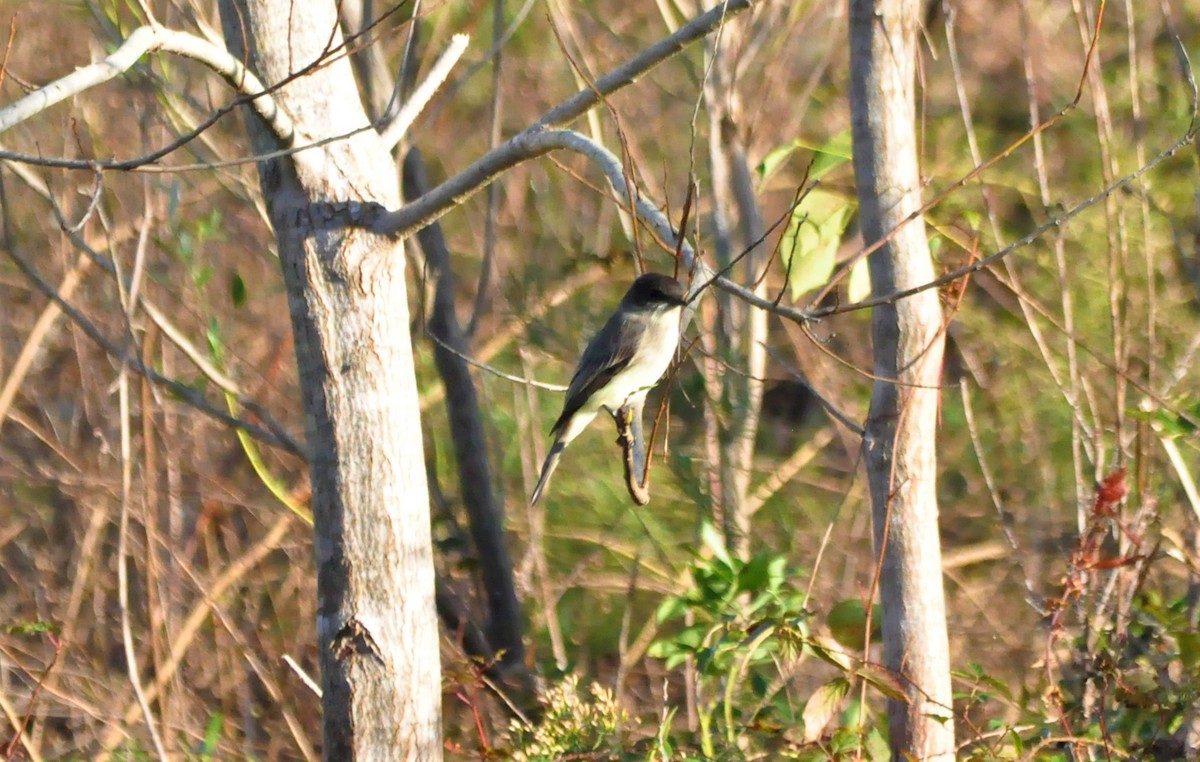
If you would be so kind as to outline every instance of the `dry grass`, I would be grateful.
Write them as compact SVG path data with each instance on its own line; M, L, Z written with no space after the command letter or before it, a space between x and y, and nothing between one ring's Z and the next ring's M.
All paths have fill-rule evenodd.
M1053 675L1069 671L1075 657L1025 597L1056 598L1101 477L1126 466L1132 492L1119 517L1142 542L1116 529L1105 537L1106 558L1161 552L1155 563L1088 571L1079 610L1096 628L1120 628L1135 589L1154 589L1169 600L1195 585L1197 518L1154 429L1132 413L1145 398L1171 412L1200 400L1194 360L1198 293L1188 274L1199 258L1194 156L1187 153L973 279L950 331L953 347L943 405L941 508L953 661L1038 692L1048 643L1056 646ZM131 378L132 485L128 542L131 630L153 722L175 758L197 757L211 733L221 758L303 759L319 747L319 702L284 657L315 673L314 588L309 533L266 489L231 430L135 376ZM116 557L122 496L117 366L4 257L0 262L0 440L0 748L35 759L132 758L153 748L130 684L119 622ZM619 670L630 713L653 718L683 694L680 674L637 654L655 630L643 629L666 592L684 589L697 511L703 387L689 366L672 396L672 468L658 467L653 504L637 518L622 503L618 463L598 432L563 465L561 502L545 517L523 511L534 447L558 401L541 393L535 401L499 378L479 376L537 661L546 667L557 639L573 668L611 685ZM149 225L142 293L201 351L217 325L228 374L295 437L303 431L285 299L251 163L205 171L104 174L99 202L79 235L128 274L142 224ZM1174 2L1169 23L1157 6L1109 4L1095 70L1077 110L929 212L945 269L992 252L1146 162L1187 130L1190 96L1174 60L1172 28L1191 52L1200 51L1200 16L1188 3ZM561 382L587 326L594 327L632 272L617 214L581 160L568 157L518 166L498 184L495 295L474 339L484 361ZM1029 91L1043 119L1071 101L1087 48L1073 4L964 2L955 18L957 65L947 55L944 17L934 14L923 64L923 163L931 198L974 167L954 79L961 82L983 160L1029 131ZM872 576L869 513L856 471L858 440L812 412L772 405L767 409L752 484L762 484L811 438L828 440L801 471L767 493L755 521L755 545L808 569L832 523L812 599L817 614L858 595ZM145 363L224 402L183 352L140 311L127 326L113 275L80 254L55 219L83 219L96 185L93 175L9 164L0 169L10 245L113 342L129 335ZM96 89L2 136L4 149L51 156L128 157L165 143L229 98L222 85L188 62L154 59L136 74ZM816 146L848 127L844 14L821 3L798 3L786 27L738 77L752 162L795 136ZM646 193L678 214L688 179L690 127L703 62L694 50L613 99L599 119L610 148L621 129ZM8 5L15 29L0 102L67 72L113 40L79 8L32 2ZM790 326L772 324L772 345L852 419L865 417L870 361L866 315L846 312L818 324L819 346ZM499 97L506 136L577 88L541 11L534 10L506 53ZM594 77L665 32L654 9L604 2L554 7L574 20L575 61ZM478 74L418 122L417 139L430 162L450 174L487 149L488 75ZM471 710L489 722L502 714L478 688L447 634L447 736L466 751L479 747ZM459 277L463 315L474 301L487 205L481 194L443 219ZM455 482L437 380L422 335L417 353L432 471L447 492ZM458 541L456 496L448 493L436 512L442 568L469 597L473 567ZM247 144L237 119L228 117L165 165L245 157ZM486 49L488 9L479 3L430 9L435 37L462 30L475 34L468 63ZM786 215L805 167L801 151L759 191L766 220ZM263 446L269 470L303 500L307 472L297 457ZM790 684L797 707L829 672L800 670ZM699 119L694 167L703 188L707 182L707 120ZM1016 720L1016 706L988 709L960 731L963 741L987 719ZM847 164L826 178L825 187L848 194L853 178ZM382 38L389 60L399 60L403 33ZM1196 471L1195 436L1183 442L1185 467ZM161 20L180 29L190 24L163 3ZM413 266L411 299L422 305L421 268ZM565 281L577 288L538 308ZM23 632L37 621L50 624L53 634ZM248 287L244 305L233 294L238 279ZM791 377L773 366L773 383Z

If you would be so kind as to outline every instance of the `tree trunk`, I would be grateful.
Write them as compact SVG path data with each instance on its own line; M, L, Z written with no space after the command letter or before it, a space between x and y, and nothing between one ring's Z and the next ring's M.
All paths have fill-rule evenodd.
M433 348L436 365L446 391L446 406L458 467L461 498L469 517L469 526L480 566L488 613L486 630L493 649L500 652L500 672L511 678L522 695L516 698L524 703L533 700L532 689L524 670L523 620L514 582L511 559L504 527L504 504L495 491L488 453L483 417L470 367L464 358L470 350L456 314L454 275L450 267L449 250L439 223L435 222L416 233L432 276L436 282L433 307L428 328L434 339ZM411 198L418 197L429 190L423 158L417 149L413 147L403 161L404 192ZM481 655L491 661L496 656L495 652Z
M880 575L885 665L904 679L908 701L889 701L889 724L893 760L907 754L922 760L953 760L955 751L936 495L936 432L943 347L942 315L936 290L930 290L875 308L872 320L875 381L863 445L872 500L876 551L882 557ZM892 234L891 240L869 256L869 267L874 293L885 294L930 282L934 275L922 217L896 228L921 206L915 135L914 86L916 32L921 4L918 0L850 0L851 98L854 162L864 240L869 245Z
M715 304L717 326L711 344L717 357L703 364L706 373L718 376L705 382L718 397L707 399L706 422L717 429L708 439L715 444L708 456L716 459L716 475L721 489L712 492L714 519L718 520L731 553L746 560L751 554L751 529L747 501L760 414L767 355L768 314L725 293L717 290ZM718 265L724 269L735 256L744 256L735 270L757 295L767 297L768 283L760 274L770 251L762 242L766 229L754 191L743 123L743 111L737 78L738 56L753 30L751 18L745 17L729 20L722 34L706 39L706 53L711 62L710 74L705 80L705 105L709 115L713 235ZM721 361L744 367L742 373L726 373Z
M396 209L401 201L393 160L373 129L316 148L259 163L260 179L275 231L289 301L306 416L315 524L314 542L318 576L318 647L322 673L324 758L328 760L441 759L440 670L427 488L407 308L402 243L339 223L338 203L372 201ZM347 134L369 125L347 58L329 54L343 42L333 1L296 3L291 0L221 0L222 19L232 52L248 62L269 86L304 72L274 92L275 100L294 122L297 145ZM282 148L252 113L247 120L253 150L261 153Z

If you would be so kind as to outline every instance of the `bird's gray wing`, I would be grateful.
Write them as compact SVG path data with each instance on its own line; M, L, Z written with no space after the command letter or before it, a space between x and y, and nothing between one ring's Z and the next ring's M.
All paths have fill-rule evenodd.
M602 388L615 376L628 365L635 355L640 338L645 330L644 321L627 314L622 318L619 313L613 315L604 326L591 340L584 351L568 388L562 413L552 429L552 435L557 437L574 415L596 391Z

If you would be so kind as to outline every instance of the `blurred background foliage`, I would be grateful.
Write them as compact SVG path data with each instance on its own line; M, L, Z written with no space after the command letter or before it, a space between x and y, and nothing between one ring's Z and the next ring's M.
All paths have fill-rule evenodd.
M941 527L963 759L1067 759L1070 739L1108 758L1179 759L1200 735L1200 599L1196 421L1200 414L1200 174L1195 143L978 274L941 289L949 339L939 438ZM887 726L877 713L895 680L877 669L878 637L866 639L874 563L857 437L828 417L807 385L856 422L864 419L872 381L868 311L843 311L802 330L772 318L767 382L749 489L756 505L747 558L725 551L706 486L704 365L693 351L670 384L648 508L630 506L611 429L601 421L567 452L549 497L534 511L526 503L561 397L479 371L477 378L528 626L531 666L546 679L547 721L536 730L511 719L445 632L447 753L453 758L584 759L883 759ZM1082 0L928 3L917 99L929 237L943 273L1004 248L1140 168L1185 136L1196 114L1177 50L1200 60L1200 8L1189 2L1108 2L1088 79L1080 80L1098 5ZM299 675L316 669L310 532L275 499L234 433L156 386L135 382L131 614L144 676L171 750L188 759L299 759L313 754L319 704ZM146 758L148 747L126 673L115 578L121 481L115 364L6 257L0 261L0 383L15 384L0 417L0 677L6 753L51 759ZM77 235L127 273L146 225L144 294L179 332L297 437L303 431L286 300L240 121L229 115L147 172L70 172L6 160L2 170L5 248L20 252L106 335L119 341L128 327L113 276L78 250L57 219L87 220ZM859 249L849 148L845 4L792 2L756 57L736 70L739 120L771 246L785 249L766 275L771 294L801 305ZM511 373L565 384L578 353L637 272L619 212L582 158L558 155L515 167L496 182L494 278L471 340L476 358ZM470 51L411 134L439 180L486 152L493 96L507 137L581 87L667 33L689 4L551 1L503 10L514 25L494 92L487 52L493 36L491 2L446 2L422 7L424 68L453 32L472 34ZM231 98L220 82L188 60L151 55L126 77L93 89L2 136L4 150L76 158L130 158L171 142ZM678 220L692 173L700 185L698 247L710 257L708 119L694 117L706 63L697 45L610 99L591 125L610 148L623 147L645 193ZM135 3L28 1L2 5L11 30L0 97L5 103L111 50L139 22ZM477 564L464 525L440 382L422 317L432 298L416 249L408 272L440 570L462 597L478 602ZM444 218L464 323L472 316L484 259L487 196L480 193ZM138 314L130 327L146 364L226 404L159 322ZM160 21L178 29L217 27L213 3L152 3ZM260 445L267 470L304 502L304 463L279 449ZM409 27L403 7L372 40L398 69ZM788 228L795 199L819 176L821 197ZM1120 471L1124 497L1108 512L1098 487ZM670 257L642 235L645 259L653 269L671 270ZM1031 111L1045 122L1074 101L1080 102L1031 140ZM845 279L822 306L852 302ZM978 163L1009 152L963 184ZM12 732L28 716L27 747Z

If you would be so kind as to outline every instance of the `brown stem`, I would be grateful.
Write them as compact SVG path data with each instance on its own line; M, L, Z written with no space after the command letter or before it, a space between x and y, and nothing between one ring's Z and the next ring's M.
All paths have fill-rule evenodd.
M624 454L625 478L626 485L631 497L638 506L648 505L650 499L649 488L649 464L646 454L641 422L640 406L633 408L624 405L613 415L618 431L617 444L621 446ZM641 474L640 480L634 475Z

